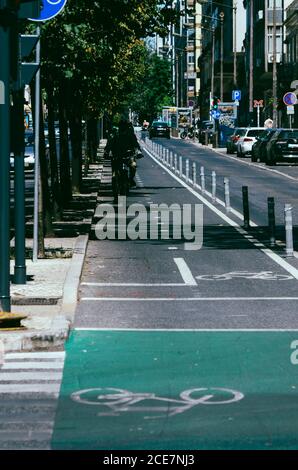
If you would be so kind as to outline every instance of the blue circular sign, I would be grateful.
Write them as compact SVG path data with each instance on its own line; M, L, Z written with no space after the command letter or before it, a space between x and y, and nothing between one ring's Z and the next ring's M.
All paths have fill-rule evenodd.
M289 106L295 105L297 102L297 97L293 92L289 92L284 95L283 100L286 105Z
M43 5L41 11L40 17L38 18L30 18L31 21L41 22L50 20L56 16L62 11L65 6L67 2L67 0L43 0Z

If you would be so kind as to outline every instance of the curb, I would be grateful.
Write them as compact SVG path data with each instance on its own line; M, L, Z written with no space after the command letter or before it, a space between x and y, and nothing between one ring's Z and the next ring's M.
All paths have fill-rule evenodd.
M0 332L0 350L2 346L3 353L11 352L32 351L47 350L52 349L63 348L64 343L68 336L70 324L65 318L60 316L51 320L50 328L42 330L23 330Z
M0 350L8 352L33 351L55 349L63 348L65 340L68 338L69 332L76 308L78 291L84 260L89 239L89 235L82 235L77 238L74 248L72 260L68 270L63 288L63 294L60 315L53 317L42 317L35 316L22 321L21 324L28 329L20 329L13 331L0 331Z
M71 263L67 273L64 285L62 301L61 312L65 317L68 321L73 321L78 298L78 292L82 271L89 239L89 235L80 235L77 239L74 249Z

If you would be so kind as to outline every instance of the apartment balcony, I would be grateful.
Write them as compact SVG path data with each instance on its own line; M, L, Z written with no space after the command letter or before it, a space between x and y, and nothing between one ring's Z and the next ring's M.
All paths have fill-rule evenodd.
M187 6L187 8L194 8L195 6L195 0L187 0L186 4Z
M194 52L195 48L195 47L194 43L188 43L186 46L186 51L189 52Z

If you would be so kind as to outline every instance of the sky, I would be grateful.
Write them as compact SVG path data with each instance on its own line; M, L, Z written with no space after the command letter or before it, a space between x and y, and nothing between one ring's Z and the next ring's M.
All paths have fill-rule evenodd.
M246 11L243 6L243 2L239 0L237 0L237 47L237 51L241 51L245 34L246 28Z

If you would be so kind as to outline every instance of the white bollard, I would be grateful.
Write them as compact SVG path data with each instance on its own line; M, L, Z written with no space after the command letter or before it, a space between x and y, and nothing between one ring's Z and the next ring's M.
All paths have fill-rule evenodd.
M201 185L201 189L202 193L205 193L205 173L204 168L202 165L200 168L200 175Z
M197 163L193 162L192 167L192 177L193 175L192 182L194 187L198 186L197 185L197 175L196 164Z
M170 151L170 167L173 171L173 153L174 152Z
M229 178L224 177L224 182L225 200L225 207L227 212L229 212L231 211L230 198Z
M182 157L183 156L179 156L179 175L182 179L183 173L183 169L182 164L183 166Z
M186 176L186 181L189 182L189 177L190 173L189 170L189 159L186 159L186 173L185 178Z
M212 171L212 202L216 202L216 172L214 171Z
M177 154L175 154L174 157L174 170L176 174L177 172Z
M293 239L293 225L292 208L291 204L285 204L284 213L285 211L285 222L286 242L286 256L291 258L294 254Z

